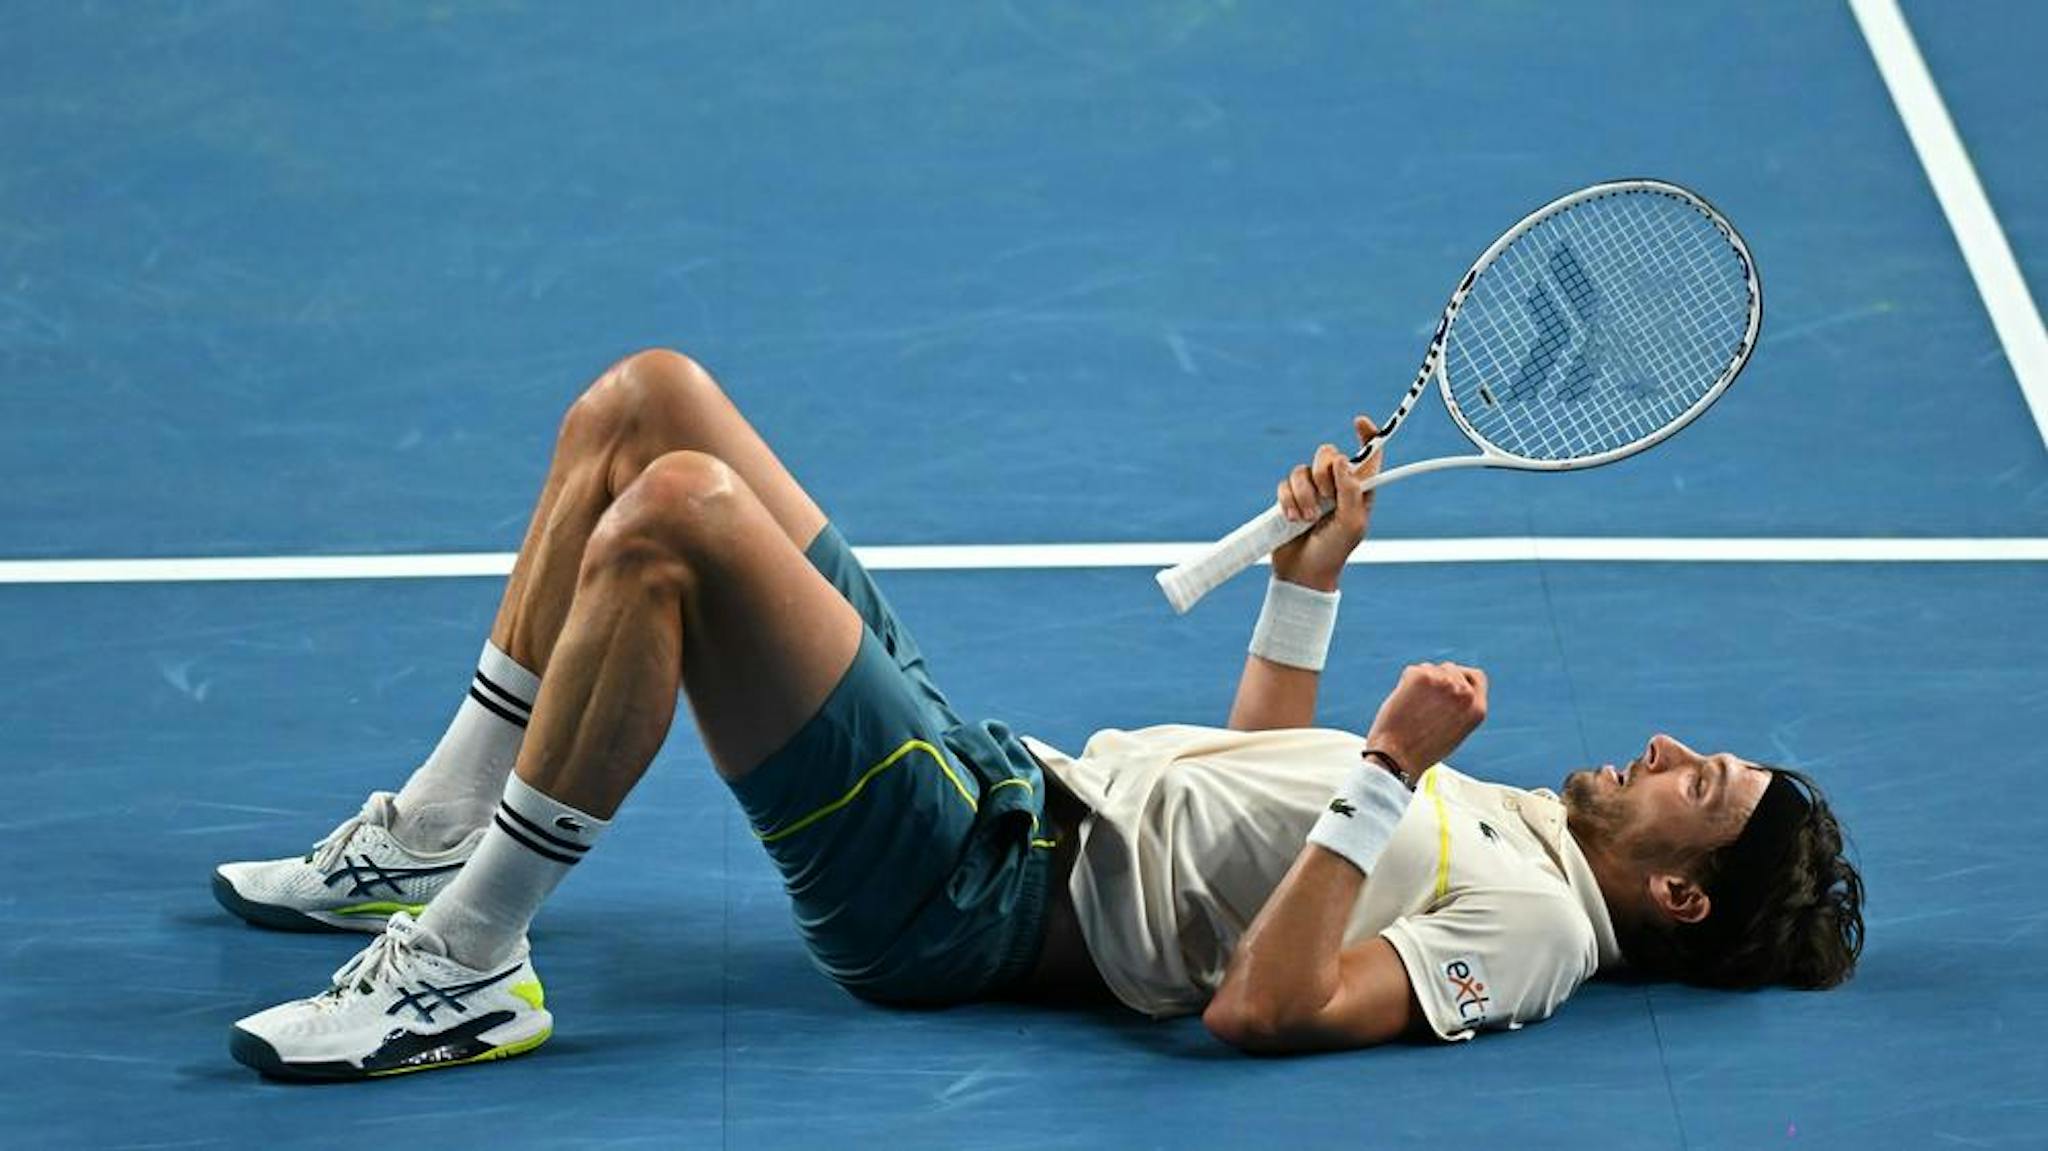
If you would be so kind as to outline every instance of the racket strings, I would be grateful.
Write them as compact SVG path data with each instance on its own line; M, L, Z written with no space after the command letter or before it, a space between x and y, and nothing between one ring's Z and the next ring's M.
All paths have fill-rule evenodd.
M1685 414L1716 385L1737 358L1753 302L1746 266L1711 218L1680 197L1646 191L1615 194L1579 202L1533 226L1496 257L1477 280L1453 327L1445 368L1455 406L1477 435L1505 453L1539 461L1581 458L1615 451L1646 438Z
M1562 220L1578 246L1605 245L1597 251L1604 266L1618 267L1639 257L1643 264L1636 272L1652 290L1615 292L1611 342L1636 370L1614 391L1617 398L1636 401L1632 412L1618 406L1600 410L1608 434L1634 438L1679 417L1714 382L1733 357L1734 344L1747 322L1747 289L1731 250L1707 218L1674 201L1663 201L1678 207L1653 221L1646 212L1619 212L1610 216L1621 226L1601 232L1595 217ZM1713 295L1703 290L1700 270L1717 264L1737 277L1721 281L1736 292ZM1740 326L1729 331L1726 320L1731 313L1741 315Z
M1694 393L1670 382L1684 379L1686 343L1699 343L1697 283L1682 274L1685 260L1703 257L1696 242L1686 251L1687 233L1652 232L1642 214L1613 211L1600 215L1590 212L1567 212L1556 221L1567 243L1549 245L1549 259L1525 272L1548 271L1547 281L1534 282L1527 294L1540 302L1556 291L1566 295L1566 307L1549 310L1576 323L1540 327L1546 310L1530 306L1527 316L1538 323L1538 345L1561 345L1562 366L1552 371L1547 394L1542 379L1522 388L1527 413L1538 418L1524 421L1523 449L1541 451L1555 458L1614 449L1655 430L1689 406ZM1612 274L1617 259L1612 244L1626 244L1641 260L1637 273L1667 291L1659 296L1635 290ZM1600 387L1602 375L1612 372L1618 386ZM1696 241L1705 229L1694 229L1689 236ZM1601 291L1601 280L1618 290Z
M1642 401L1660 390L1641 381L1662 381L1671 375L1673 364L1653 361L1668 358L1672 340L1644 340L1644 330L1658 323L1627 291L1606 292L1586 269L1587 263L1606 271L1608 254L1598 246L1610 239L1635 244L1641 253L1665 238L1646 236L1640 220L1626 216L1611 217L1619 226L1602 232L1590 229L1581 213L1558 217L1556 230L1569 242L1550 244L1547 260L1521 269L1524 278L1538 277L1525 292L1525 313L1533 330L1535 356L1525 356L1511 400L1532 415L1547 414L1550 420L1525 419L1519 428L1506 419L1495 421L1504 432L1514 436L1520 453L1540 452L1547 458L1567 457L1619 447L1665 422ZM1602 374L1616 367L1632 383L1608 389L1599 387ZM1563 306L1550 302L1558 292L1566 297ZM1649 364L1641 362L1645 350L1654 358Z
M1586 329L1574 334L1583 350L1555 385L1556 410L1567 417L1557 428L1544 427L1543 448L1569 456L1621 446L1662 425L1684 408L1666 413L1654 409L1664 406L1644 402L1660 395L1668 400L1674 391L1652 387L1644 381L1662 382L1671 378L1677 367L1670 359L1671 340L1650 335L1659 325L1659 317L1648 315L1635 294L1626 292L1602 293L1577 259L1571 261L1579 279L1558 284L1574 302ZM1561 220L1574 243L1553 250L1568 254L1614 237L1588 235L1581 221ZM1645 236L1633 220L1624 220L1618 241L1642 245L1645 252L1659 239ZM1612 358L1619 362L1615 375L1624 381L1614 388L1596 391L1601 373ZM1668 311L1682 322L1691 318L1682 307Z

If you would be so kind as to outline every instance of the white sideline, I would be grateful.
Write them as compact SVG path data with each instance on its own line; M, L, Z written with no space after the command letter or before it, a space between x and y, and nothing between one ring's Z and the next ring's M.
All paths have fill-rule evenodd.
M1446 564L1520 562L1685 563L1857 563L2048 562L2048 538L1700 538L1492 537L1369 541L1350 561L1355 564ZM505 576L512 568L513 553L427 554L27 560L0 561L0 585L402 579ZM1206 551L1205 542L1179 543L1026 544L856 547L856 555L872 570L997 570L1167 567Z
M1850 5L1956 239L2044 441L2048 445L2048 334L2005 236L1896 0L1850 0Z

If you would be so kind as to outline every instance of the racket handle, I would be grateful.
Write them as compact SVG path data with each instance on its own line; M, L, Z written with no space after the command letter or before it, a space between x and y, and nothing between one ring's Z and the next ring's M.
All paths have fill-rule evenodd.
M1279 506L1275 504L1216 543L1201 555L1185 563L1158 572L1155 578L1176 614L1184 614L1211 591L1286 543L1311 529L1317 521L1289 521ZM1320 506L1325 516L1336 507L1334 501L1326 501Z

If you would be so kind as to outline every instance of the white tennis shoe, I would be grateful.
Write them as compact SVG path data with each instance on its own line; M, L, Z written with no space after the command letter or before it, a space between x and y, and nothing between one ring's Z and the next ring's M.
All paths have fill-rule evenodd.
M386 931L334 974L331 988L311 998L288 1002L239 1020L231 1030L230 1052L237 1061L269 1077L313 1081L356 1080L506 1058L534 1049L551 1036L552 1020L524 938L514 954L489 971L474 970L447 956L442 942L403 911L392 914Z
M423 854L399 842L392 833L396 812L393 793L372 793L360 812L341 824L303 857L257 862L230 862L217 867L212 882L213 895L222 906L255 925L293 931L382 931L390 914L401 911L417 915L429 900L452 882L482 840L485 828L479 827L450 849Z

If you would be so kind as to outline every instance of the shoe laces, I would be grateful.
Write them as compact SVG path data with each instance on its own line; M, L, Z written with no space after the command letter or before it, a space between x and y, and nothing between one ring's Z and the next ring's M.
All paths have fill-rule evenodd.
M382 984L400 979L402 967L415 950L431 950L420 945L426 939L411 916L403 912L396 912L389 919L386 930L333 974L330 989L321 998L337 1005L350 993L371 994Z
M363 826L390 827L395 815L394 795L385 791L372 794L358 813L346 820L315 845L306 858L316 869L325 872L339 864L348 845Z

